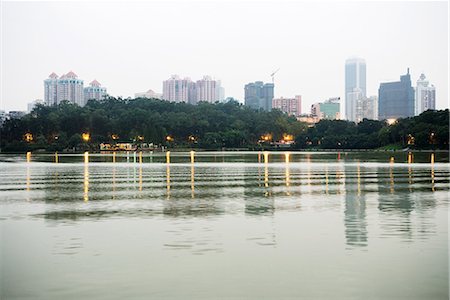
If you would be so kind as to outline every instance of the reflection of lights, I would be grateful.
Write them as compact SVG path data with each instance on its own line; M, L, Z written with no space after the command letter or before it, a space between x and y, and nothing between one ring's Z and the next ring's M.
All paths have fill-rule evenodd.
M337 159L339 162L341 158L341 154L339 151L337 155Z
M84 200L86 203L89 199L89 166L86 162L84 169ZM87 158L86 154L88 153L86 151L85 155L85 159Z
M394 157L392 157L394 156L390 157L390 163L393 164L394 162Z
M26 159L27 163L31 162L31 153L29 150L26 154Z
M195 197L195 171L193 163L191 166L191 198L194 199Z
M258 163L261 163L261 154L262 153L258 152Z
M413 156L412 152L409 152L408 155L408 162L410 165L413 161Z
M166 163L169 164L170 164L170 151L167 151L166 154Z
M290 162L290 153L287 152L284 154L285 158L285 162L288 163Z
M25 133L23 137L23 139L27 142L31 142L33 141L33 137L32 133Z
M88 142L90 139L90 134L86 132L84 133L82 133L82 139L84 142Z
M31 183L30 174L30 167L31 166L27 165L26 174L26 189L28 193L30 190ZM29 200L29 195L27 195L27 200Z
M170 188L171 190L170 181L170 164L167 164L166 171L166 178L167 194L167 199L171 198L170 197Z
M264 157L264 163L266 163L266 165L269 161L269 152L265 152L263 153Z
M142 164L143 160L143 155L141 150L139 153L139 163Z
M117 153L113 152L113 157L112 155L113 163L117 162L116 161L116 154Z
M59 161L58 152L55 152L55 163L58 163Z
M89 152L86 151L84 154L84 162L85 164L89 163Z
M265 164L264 173L264 177L265 187L268 187L269 185L269 179L268 164Z
M194 151L190 151L190 155L191 163L194 163L195 161L195 152Z
M286 166L285 172L286 186L289 187L290 185L290 169L288 163Z
M435 178L434 165L432 165L431 170L431 176L432 190L434 193L435 189Z
M433 153L431 153L430 162L432 164L434 164L435 160L435 154Z
M142 189L143 181L142 170L142 166L140 166L139 169L139 190L141 193Z
M390 170L390 192L393 193L394 193L394 178L393 169L391 165Z

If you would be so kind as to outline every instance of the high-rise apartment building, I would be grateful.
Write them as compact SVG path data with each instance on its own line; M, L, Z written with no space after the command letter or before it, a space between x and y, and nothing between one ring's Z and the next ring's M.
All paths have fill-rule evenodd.
M379 88L378 103L378 112L379 120L403 118L414 116L414 90L411 84L411 80L408 67L407 74L400 77L400 81L396 82L381 83Z
M70 72L62 76L58 79L57 88L57 102L58 104L65 100L69 101L73 104L76 104L80 106L84 106L85 102L84 101L83 80L79 79L77 75L71 71Z
M204 101L208 102L213 103L217 101L220 101L219 97L221 96L221 90L220 81L213 80L210 76L204 76L202 79L197 81L195 87L196 98L196 102Z
M38 105L44 105L46 104L43 100L39 99L37 99L33 101L32 102L27 104L27 113L29 113Z
M423 112L430 109L435 111L436 107L435 105L436 99L436 91L433 85L430 86L429 83L424 74L422 74L417 81L416 91L415 98L415 115L418 115Z
M181 79L178 75L172 75L170 79L163 81L163 99L168 101L175 102L181 102L192 103L194 99L195 95L195 84L188 78Z
M301 115L301 97L302 96L298 95L293 98L274 98L272 101L272 109L278 109L283 112L293 116L298 117Z
M92 99L96 100L100 100L104 99L107 95L107 93L106 88L101 86L101 85L97 80L93 80L90 84L89 87L84 88L84 103L85 105L88 101Z
M345 65L345 107L346 119L350 121L356 121L356 103L360 97L366 97L366 65L365 60L360 58L354 57L346 60Z
M269 111L272 109L272 101L274 97L274 83L265 83L265 84L261 81L257 81L253 83L249 83L245 85L245 105L250 107L254 109L263 109Z
M54 73L51 73L48 79L44 80L44 102L49 106L57 105L58 103L57 91L58 79L58 75Z

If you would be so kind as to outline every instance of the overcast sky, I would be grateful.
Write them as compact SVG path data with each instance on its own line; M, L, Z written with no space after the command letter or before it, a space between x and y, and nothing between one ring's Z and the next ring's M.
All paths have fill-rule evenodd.
M270 73L280 67L275 77L275 97L303 95L302 112L309 112L312 103L338 96L344 99L344 59L355 55L364 58L367 64L367 95L376 95L380 82L395 81L410 68L414 85L422 71L436 88L437 108L448 108L448 2L362 2L264 1L170 1L110 2L3 2L1 19L2 25L2 83L0 108L6 110L26 110L27 103L44 97L43 81L52 71L60 75L72 70L87 84L95 78L114 96L133 97L135 93L151 89L162 93L162 81L175 74L196 80L207 74L221 80L227 97L231 96L243 101L245 84L254 81L271 81Z

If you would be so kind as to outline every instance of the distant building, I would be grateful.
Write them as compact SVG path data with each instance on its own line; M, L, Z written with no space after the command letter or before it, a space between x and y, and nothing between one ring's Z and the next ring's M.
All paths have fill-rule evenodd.
M357 101L356 114L356 118L355 122L358 123L362 121L364 119L377 120L378 118L378 97L376 96L373 96L369 97L365 97L361 98Z
M170 79L163 81L163 92L162 99L173 102L183 102L190 103L194 102L195 92L195 84L188 78L181 79L178 75L172 75Z
M7 117L7 118L12 119L19 119L26 115L26 112L24 111L9 111Z
M223 101L222 94L223 92L220 81L216 81L209 76L205 76L201 80L196 81L195 87L196 103L203 101L213 103L217 101Z
M301 122L307 123L310 128L320 121L319 117L313 114L303 114L299 116L298 115L297 120Z
M51 73L48 79L44 80L44 99L45 103L49 106L57 105L58 103L57 91L58 81L58 77L55 73Z
M302 96L298 95L293 98L274 98L272 101L272 109L278 109L283 112L297 117L301 115L301 97Z
M430 109L435 111L436 107L435 105L436 99L436 91L433 85L429 86L429 82L423 73L420 77L417 81L415 100L415 115L418 115L425 111Z
M162 99L163 97L164 96L160 93L157 93L150 89L146 92L139 93L135 93L135 98L139 98L156 99Z
M38 105L45 105L45 102L43 100L39 99L33 101L32 102L27 104L27 113L29 113Z
M58 79L57 86L57 104L61 103L62 101L66 100L73 104L76 104L80 106L84 106L85 102L84 101L83 80L79 79L77 75L71 71L70 72L62 76Z
M274 83L265 83L265 84L261 81L255 81L257 82L245 84L245 105L250 107L254 109L262 109L268 111L272 110L272 101L274 97Z
M359 97L366 97L366 64L364 59L358 58L356 57L347 59L345 63L345 107L346 119L350 121L356 121L355 109L356 105L355 101L358 101Z
M346 119L349 121L356 122L360 122L359 118L361 111L361 105L362 101L366 98L363 94L362 90L359 88L354 88L352 91L347 93L346 96Z
M86 104L89 100L93 99L96 100L100 100L104 99L107 95L107 91L105 87L102 87L100 83L96 80L94 80L90 83L89 87L84 88L84 104Z
M84 89L84 83L74 72L70 71L70 72L59 77L54 73L50 74L48 79L44 80L44 100L45 104L50 106L57 105L63 101L68 101L73 104L76 104L80 106L84 106L88 99L94 99L101 100L106 94L106 88L101 87L98 81L94 80L88 88Z
M319 120L323 119L338 120L340 119L340 98L338 97L334 97L336 98L331 98L323 102L313 104L311 107L311 115L316 116Z
M379 88L378 103L378 112L379 120L396 119L401 118L412 117L414 114L414 90L412 86L409 71L409 67L407 73L407 74L400 77L400 81L395 82L381 83Z
M6 120L7 119L7 115L5 111L4 110L0 110L0 128Z

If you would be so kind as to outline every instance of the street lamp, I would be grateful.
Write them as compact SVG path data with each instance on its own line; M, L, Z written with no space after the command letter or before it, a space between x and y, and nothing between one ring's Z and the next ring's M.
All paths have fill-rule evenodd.
M84 142L88 142L90 139L90 134L86 132L84 133L82 133L82 139Z

